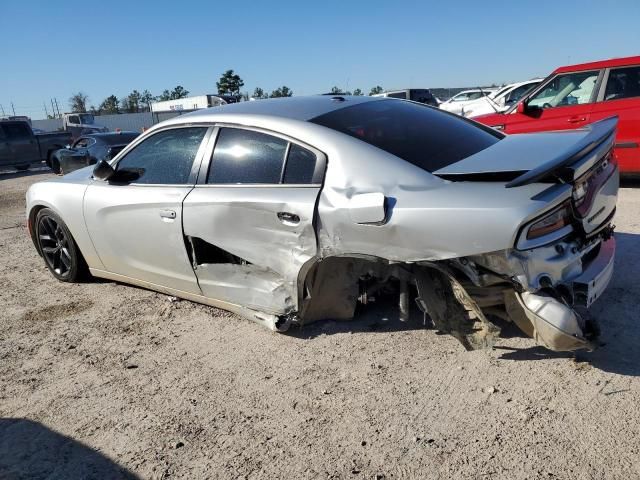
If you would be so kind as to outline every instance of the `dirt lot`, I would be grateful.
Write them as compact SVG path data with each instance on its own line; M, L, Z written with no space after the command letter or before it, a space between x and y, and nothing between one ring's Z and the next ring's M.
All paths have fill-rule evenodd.
M24 224L24 192L30 184L50 177L45 171L28 174L0 173L0 478L289 478L405 478L604 479L640 477L640 328L638 324L640 237L640 188L622 189L617 218L618 258L613 282L593 311L601 321L605 346L593 353L553 354L514 332L507 332L493 351L465 352L454 339L423 328L418 321L405 326L378 311L352 323L325 322L280 335L224 312L116 283L61 284L49 275L27 236Z

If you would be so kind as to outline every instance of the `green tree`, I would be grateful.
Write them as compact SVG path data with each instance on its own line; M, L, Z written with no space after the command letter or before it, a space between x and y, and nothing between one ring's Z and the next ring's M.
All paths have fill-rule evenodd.
M219 94L239 95L241 87L243 87L244 83L240 76L234 73L235 72L231 69L225 72L221 75L220 79L216 84Z
M252 98L259 99L263 99L268 98L268 96L261 87L256 87L254 90L252 97Z
M151 104L154 100L153 96L149 91L145 89L142 93L140 97L140 101L142 108L146 111L150 111L151 105Z
M165 89L157 98L158 101L163 101L170 100L171 98L171 93L169 90Z
M291 97L293 95L293 91L291 90L286 86L282 86L271 92L270 97L271 98Z
M115 114L119 113L119 103L117 98L115 95L111 95L102 102L98 108L101 114Z
M371 96L377 94L383 93L384 89L380 86L376 86L370 89L369 96Z
M330 91L331 94L342 94L344 93L339 87L335 86L333 86Z
M72 112L77 113L86 113L87 109L86 110L88 100L88 96L82 92L78 92L69 98L69 105Z
M177 85L173 90L170 95L170 99L179 99L187 97L189 95L189 91L188 91L182 87L183 86Z
M361 89L358 88L354 90L353 93L354 96L362 96L364 95Z
M141 101L141 94L137 90L133 90L127 97L125 97L120 101L122 110L128 113L136 113L140 111Z

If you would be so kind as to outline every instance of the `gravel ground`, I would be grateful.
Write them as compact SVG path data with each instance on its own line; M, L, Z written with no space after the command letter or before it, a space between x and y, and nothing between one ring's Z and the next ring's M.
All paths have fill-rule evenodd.
M63 284L53 279L34 250L24 225L24 193L31 183L49 178L49 172L0 173L0 478L250 478L385 478L615 479L640 477L640 330L637 325L640 284L636 279L640 250L640 191L632 185L621 190L617 219L618 255L613 283L592 309L602 324L604 346L595 352L576 355L549 353L515 331L506 332L493 351L466 352L453 338L422 328L419 321L401 324L381 308L354 322L324 322L279 335L223 311L183 301L171 302L165 295L110 282Z

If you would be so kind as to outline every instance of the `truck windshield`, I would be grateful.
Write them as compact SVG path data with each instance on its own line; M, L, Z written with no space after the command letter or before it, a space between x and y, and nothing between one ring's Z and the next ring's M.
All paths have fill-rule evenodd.
M429 172L438 170L487 148L499 141L504 136L490 128L486 128L460 117L420 104L398 100L381 100L363 103L333 111L309 120L312 122L338 131L356 138L392 154Z
M90 114L81 114L79 115L81 123L82 124L90 125L94 124L94 116Z

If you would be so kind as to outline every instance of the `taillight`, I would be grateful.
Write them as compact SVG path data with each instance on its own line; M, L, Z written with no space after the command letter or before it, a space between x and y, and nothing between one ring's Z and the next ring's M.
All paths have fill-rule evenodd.
M577 214L581 217L586 216L593 204L594 199L597 192L606 181L617 164L617 159L614 153L610 151L607 156L587 173L575 181L572 196L574 204Z
M571 206L569 202L565 202L558 208L554 210L546 216L532 224L528 229L526 237L529 240L536 239L557 231L571 224L572 216Z

